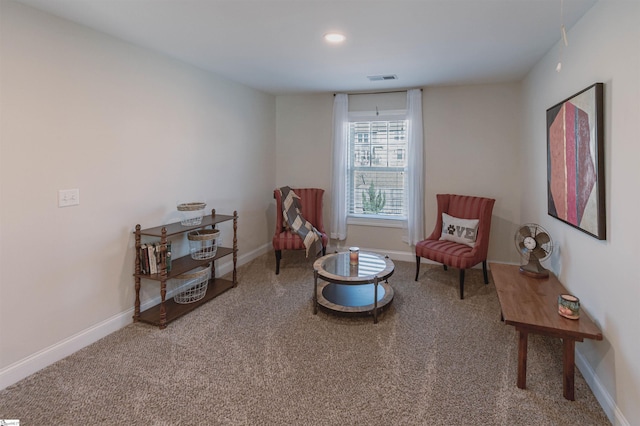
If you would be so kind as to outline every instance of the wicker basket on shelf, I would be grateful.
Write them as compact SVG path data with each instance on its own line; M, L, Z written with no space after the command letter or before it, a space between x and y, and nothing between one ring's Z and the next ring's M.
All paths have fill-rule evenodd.
M198 225L201 223L204 214L204 210L207 204L203 202L190 202L188 203L184 203L178 204L177 209L182 215L181 224L185 226Z
M208 286L208 282L211 277L211 271L210 264L206 266L197 268L189 272L180 275L173 279L172 280L174 288L180 290L180 294L175 294L173 298L176 303L183 304L193 303L200 300L205 296Z
M220 231L216 229L202 229L190 232L187 235L189 241L191 258L197 260L203 260L215 257L217 250L217 240L220 235Z

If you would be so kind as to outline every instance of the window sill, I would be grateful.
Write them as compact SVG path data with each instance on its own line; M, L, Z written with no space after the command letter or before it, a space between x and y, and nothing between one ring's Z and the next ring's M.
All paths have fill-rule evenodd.
M350 225L371 226L380 227L399 228L403 228L403 225L407 218L389 218L381 216L363 215L358 215L356 216L349 216L347 219L347 224Z

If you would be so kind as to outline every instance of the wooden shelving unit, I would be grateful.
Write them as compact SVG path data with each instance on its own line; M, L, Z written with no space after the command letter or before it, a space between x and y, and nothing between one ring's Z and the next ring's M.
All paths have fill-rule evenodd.
M237 285L236 265L237 261L237 210L231 215L217 215L214 208L209 216L204 216L200 225L184 226L180 222L144 229L138 223L134 231L136 243L135 278L135 306L133 319L135 323L139 321L155 325L162 329L166 328L168 323L193 310ZM233 221L233 244L232 248L224 247L218 247L215 255L212 259L200 260L193 260L190 255L172 259L171 266L171 271L167 271L165 256L161 256L160 272L156 274L142 274L140 251L142 236L160 238L160 253L166 253L168 238L194 230L203 229L209 226L214 230L218 223ZM207 285L207 291L204 297L198 301L186 304L180 304L173 301L174 299L166 300L166 281L200 266L211 264L212 276ZM153 281L159 284L161 299L160 303L140 313L140 295L141 283L143 279ZM216 260L231 255L233 256L233 271L232 280L217 278L215 270Z

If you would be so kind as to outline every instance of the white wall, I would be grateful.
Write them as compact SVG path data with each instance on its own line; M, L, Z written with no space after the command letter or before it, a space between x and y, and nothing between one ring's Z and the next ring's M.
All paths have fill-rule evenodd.
M524 82L522 161L523 170L522 193L531 195L522 199L522 220L541 223L551 233L556 245L555 256L546 266L554 270L568 289L581 299L581 304L603 330L603 342L586 341L577 345L578 365L588 379L592 375L590 386L615 424L640 424L640 340L638 331L640 290L640 245L640 231L637 221L640 145L638 141L638 124L640 120L640 3L635 1L599 1L568 33L569 46L564 49L561 73L555 71L559 56L558 46L547 54L530 73ZM607 241L599 241L547 215L546 162L546 109L596 82L604 82L604 125L607 232Z
M3 0L1 4L0 196L0 389L18 379L21 373L61 357L74 348L74 344L64 345L75 338L80 346L104 334L105 323L130 323L134 300L134 240L132 232L137 222L146 227L177 221L176 201L204 200L221 214L239 213L238 240L240 258L265 248L271 236L267 231L267 211L275 181L275 97L228 81L86 28L18 4ZM80 206L57 208L58 189L79 188ZM143 283L145 300L160 296L157 284ZM230 224L222 228L226 245L232 244ZM103 328L93 335L92 328Z
M521 89L519 83L427 88L423 94L425 141L425 229L430 233L436 221L437 209L435 199L437 193L452 193L496 198L493 212L488 257L490 261L519 262L518 255L512 243L514 234L519 224L519 141L521 129L521 116L519 112L521 101Z
M331 184L331 130L333 97L330 93L319 95L286 95L276 97L277 137L275 167L277 187L287 185L293 187L316 187L329 189Z
M303 188L310 187L325 188L323 218L326 231L329 224L331 176L331 130L333 97L330 93L320 95L286 95L276 97L276 137L275 180L276 184L271 190L272 195L274 189L284 186ZM269 229L270 236L273 236L275 225L275 201L272 197L272 205L270 210Z
M510 243L519 221L519 151L521 90L518 82L493 85L423 88L423 104L425 151L425 231L430 233L435 223L437 208L435 200L437 193L448 192L497 198L493 214L489 260L518 262L517 253ZM331 131L333 96L329 94L313 94L309 95L277 96L277 145L278 155L276 173L277 185L319 185L325 188L325 229L329 224L331 185ZM415 257L414 249L402 242L402 229L349 225L347 241L339 243L343 247L353 245L385 252L396 258L413 261ZM394 97L378 97L374 103L382 108L403 108L407 103L399 104ZM363 95L350 96L350 110L365 109ZM290 160L296 153L316 159L313 165Z

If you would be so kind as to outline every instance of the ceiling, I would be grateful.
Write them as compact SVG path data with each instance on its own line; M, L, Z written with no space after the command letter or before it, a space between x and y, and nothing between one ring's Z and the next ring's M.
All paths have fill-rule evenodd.
M254 88L274 94L347 91L381 91L433 85L450 85L519 81L543 55L561 40L562 23L568 30L595 4L596 0L340 0L17 0L23 3L82 24L132 43L164 54ZM329 31L341 31L347 38L342 45L328 45L321 36ZM397 74L398 80L370 81L366 76Z

